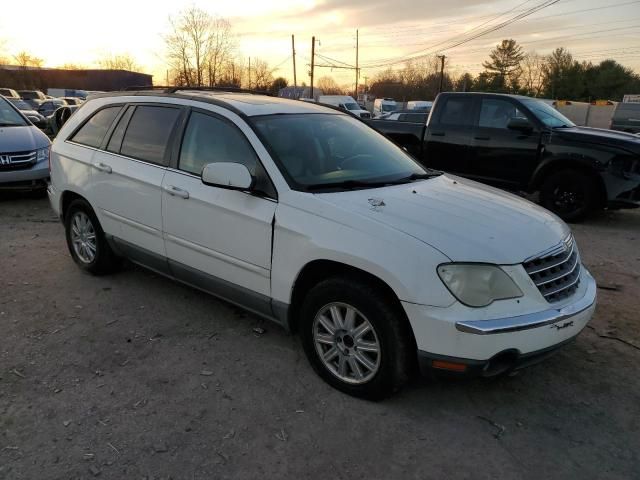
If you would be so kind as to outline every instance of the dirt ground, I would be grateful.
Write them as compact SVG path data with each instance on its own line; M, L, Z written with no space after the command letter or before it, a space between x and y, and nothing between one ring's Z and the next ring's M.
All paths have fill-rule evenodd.
M576 341L549 360L518 375L490 380L415 380L394 398L378 403L353 399L330 388L313 373L295 336L216 299L133 266L114 276L97 278L79 272L67 252L62 225L53 217L46 200L10 195L0 199L0 479L145 479L310 478L347 479L640 479L640 247L640 211L605 212L589 222L573 227L585 262L599 282L599 305L594 319ZM266 330L260 336L253 331L258 326Z

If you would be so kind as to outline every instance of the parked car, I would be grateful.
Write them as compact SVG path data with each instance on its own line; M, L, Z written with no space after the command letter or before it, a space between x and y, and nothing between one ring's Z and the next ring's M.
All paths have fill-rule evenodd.
M14 189L38 191L44 191L49 174L48 166L50 142L46 135L35 126L9 101L0 96L0 189Z
M361 118L371 118L371 114L366 110L361 108L355 100L351 96L339 95L323 95L319 97L319 103L322 103L334 106L348 111L352 114Z
M65 101L67 105L76 105L74 106L81 105L84 101L85 100L75 97L59 97L60 99Z
M38 112L47 117L51 116L58 108L68 105L66 101L62 99L48 99L41 103L38 108Z
M426 126L394 122L370 121L371 125L404 147L425 165L510 190L540 193L540 203L566 220L575 221L586 217L595 209L607 206L611 208L636 207L640 205L640 142L636 136L621 132L577 126L548 104L536 99L520 96L483 93L442 93L436 100Z
M42 92L38 90L19 90L18 92L21 98L31 105L35 109L37 110L41 103L47 99L46 95Z
M47 118L47 132L52 136L50 137L55 138L59 132L62 126L80 106L78 105L66 105L57 109L51 116Z
M376 399L390 394L402 385L416 360L424 371L438 369L463 374L494 375L538 361L579 334L595 311L596 283L581 262L579 251L567 225L548 211L508 193L425 168L398 147L354 117L335 109L288 99L233 93L184 90L119 92L90 98L64 125L52 146L50 196L52 208L64 223L70 255L81 269L98 275L115 270L121 255L167 276L209 292L298 332L311 365L328 384L353 395Z
M0 88L0 96L3 96L7 98L13 98L20 99L20 96L17 91L12 89L6 88Z
M408 101L407 104L406 109L409 110L416 110L425 111L428 113L431 109L433 105L433 101Z
M428 112L421 111L417 110L400 110L385 114L379 117L379 120L418 123L423 125L427 122Z
M611 129L635 134L640 133L640 103L626 103L622 102L617 104L611 122L610 127Z
M389 113L398 110L397 103L391 98L379 98L374 100L373 113L373 118L378 117L386 113Z
M31 122L39 128L42 129L46 127L47 122L46 118L35 110L25 101L19 98L15 98L11 97L6 99L11 102L14 106L20 110L22 114L28 118Z

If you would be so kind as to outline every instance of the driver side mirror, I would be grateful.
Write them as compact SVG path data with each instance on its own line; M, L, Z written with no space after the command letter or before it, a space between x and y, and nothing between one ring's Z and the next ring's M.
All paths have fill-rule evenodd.
M201 179L204 184L221 188L244 191L251 190L254 184L254 179L245 165L239 163L225 162L211 163L205 166L202 172Z
M520 131L524 133L528 133L534 130L534 126L528 119L521 117L514 117L509 120L507 127L508 129L513 130Z

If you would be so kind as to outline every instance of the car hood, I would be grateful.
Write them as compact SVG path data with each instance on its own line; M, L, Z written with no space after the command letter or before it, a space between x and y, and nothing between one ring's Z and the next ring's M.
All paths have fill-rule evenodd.
M435 248L454 261L506 264L517 264L561 242L570 232L565 223L549 211L517 196L468 180L448 175L407 184L376 189L367 189L334 193L318 194L319 198L339 208L362 215L373 221L382 223L417 239ZM375 229L370 233L375 236Z
M568 128L557 128L552 130L553 135L566 140L584 142L620 147L634 152L640 154L640 138L633 134L612 130L576 126Z
M47 147L50 143L48 137L35 126L29 125L28 126L12 127L0 127L0 153L27 151Z

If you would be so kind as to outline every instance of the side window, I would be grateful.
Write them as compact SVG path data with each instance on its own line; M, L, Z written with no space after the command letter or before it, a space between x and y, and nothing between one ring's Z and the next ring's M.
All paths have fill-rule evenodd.
M466 126L471 124L471 114L473 102L473 99L468 97L464 98L459 98L451 97L447 99L440 115L439 123L445 125Z
M182 170L199 176L206 164L218 162L229 162L245 164L253 176L255 174L257 161L255 152L246 138L239 129L230 123L219 118L197 112L192 112L183 139L178 168Z
M517 108L515 105L507 101L499 99L482 99L479 121L479 127L491 128L506 129L509 122L512 118L517 117L526 118Z
M165 155L168 145L170 135L180 114L181 109L161 106L145 106L136 107L127 127L120 150L121 154L152 163L165 165Z
M98 111L76 132L70 140L77 143L97 148L99 147L107 131L116 117L122 106L115 106L113 107L108 107Z

